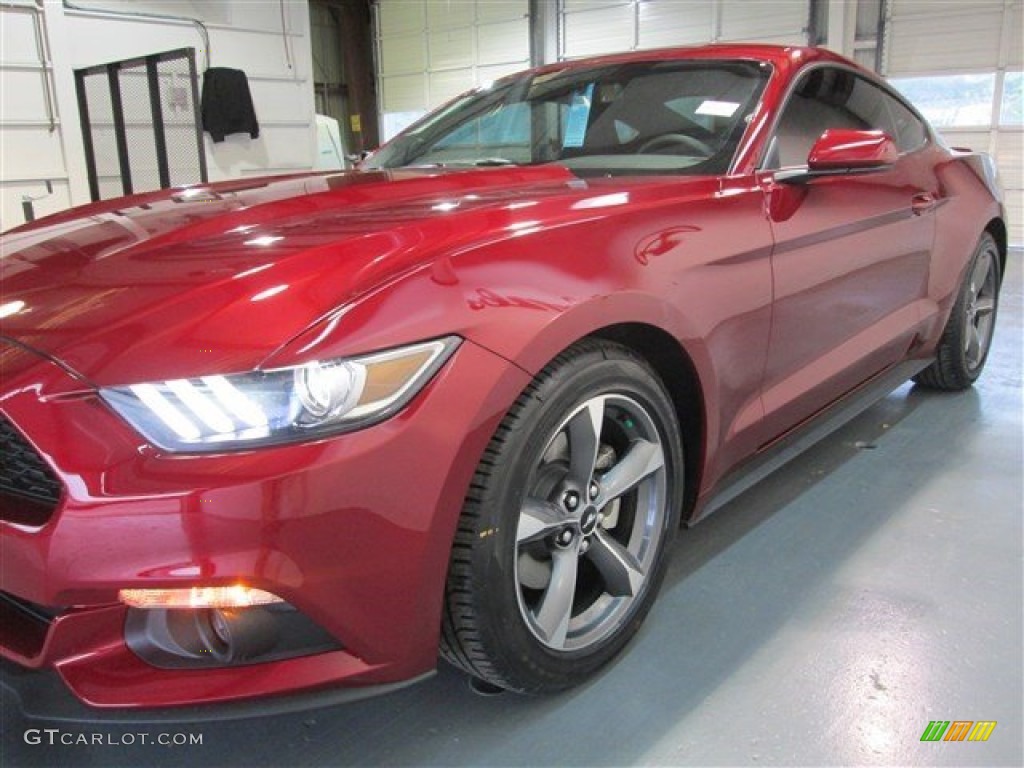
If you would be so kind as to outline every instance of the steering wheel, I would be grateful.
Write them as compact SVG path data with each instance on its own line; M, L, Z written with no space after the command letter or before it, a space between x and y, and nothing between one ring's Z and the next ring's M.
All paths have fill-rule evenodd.
M638 154L649 153L673 147L684 146L689 149L695 150L705 157L711 157L714 153L714 149L706 143L690 135L679 133L668 133L651 138L639 147Z

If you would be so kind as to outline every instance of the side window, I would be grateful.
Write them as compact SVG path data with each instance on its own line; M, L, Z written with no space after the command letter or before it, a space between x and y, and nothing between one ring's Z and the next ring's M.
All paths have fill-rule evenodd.
M832 128L885 131L895 140L900 151L907 151L921 145L925 137L924 128L914 115L894 98L872 83L845 69L823 67L811 70L802 76L784 108L765 163L767 169L804 165L811 148L824 131Z
M891 115L893 127L892 136L896 142L900 153L912 151L921 147L927 140L927 131L922 121L902 103L897 99L888 94L883 94Z

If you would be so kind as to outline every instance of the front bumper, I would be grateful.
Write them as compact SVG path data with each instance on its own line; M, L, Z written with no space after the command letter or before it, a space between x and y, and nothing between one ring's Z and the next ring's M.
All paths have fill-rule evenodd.
M98 708L85 704L73 695L55 670L29 670L0 657L0 711L20 714L23 718L70 723L180 723L202 721L222 721L281 715L344 704L397 691L433 676L433 671L420 676L394 683L353 687L336 686L274 696L267 696L220 703L137 708Z
M42 526L0 520L0 590L16 600L0 602L0 655L23 669L51 669L79 701L100 708L152 708L229 702L341 685L352 687L387 685L421 676L434 668L447 559L463 498L479 457L506 410L528 381L525 372L467 341L433 380L401 414L369 429L315 442L228 454L193 456L163 454L146 444L87 388L56 365L12 346L0 346L4 388L0 395L0 413L19 429L60 478L64 494L53 516ZM159 669L133 653L125 642L126 608L117 602L118 589L222 586L240 581L277 594L337 640L338 650L262 663L198 669Z

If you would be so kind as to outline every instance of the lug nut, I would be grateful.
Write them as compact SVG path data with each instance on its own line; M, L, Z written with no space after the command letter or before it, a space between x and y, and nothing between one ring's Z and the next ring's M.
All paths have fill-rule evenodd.
M590 543L588 539L584 539L584 540L580 542L579 554L583 554L587 552L590 546Z
M573 534L571 530L567 528L560 533L558 537L558 542L563 545L568 545L572 542Z
M579 494L574 491L567 491L563 497L563 505L570 511L574 511L578 508L580 500Z
M596 499L600 493L600 487L596 481L592 481L589 486L588 492L591 500Z

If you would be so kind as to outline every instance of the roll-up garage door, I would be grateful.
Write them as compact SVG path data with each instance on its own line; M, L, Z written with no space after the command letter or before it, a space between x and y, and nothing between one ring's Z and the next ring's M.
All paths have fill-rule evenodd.
M1021 0L975 0L953 3L940 0L889 0L883 71L927 116L951 144L989 152L995 156L1006 195L1011 243L1024 244L1024 127L1022 123L1022 101L1024 97L1024 37L1021 33L1024 23Z
M560 58L574 58L607 52L701 44L711 42L733 42L750 41L797 45L807 44L810 4L808 0L783 0L776 2L753 2L749 0L562 0Z
M529 66L529 0L380 0L375 7L378 94L381 106L382 139L387 139L428 110L475 86Z

